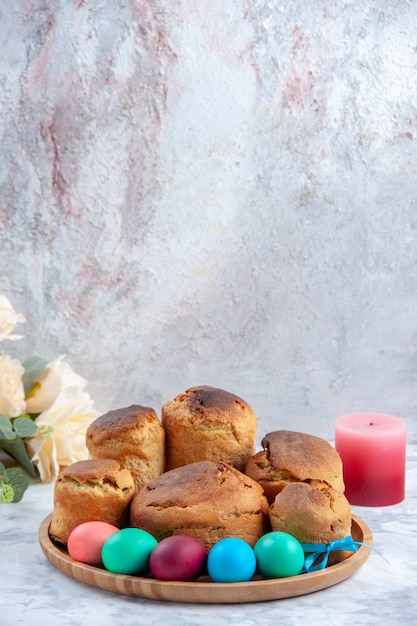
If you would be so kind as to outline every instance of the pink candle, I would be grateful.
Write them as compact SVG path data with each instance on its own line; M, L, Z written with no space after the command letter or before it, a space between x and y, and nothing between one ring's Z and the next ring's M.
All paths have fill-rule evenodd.
M385 506L399 503L404 499L405 479L406 423L401 419L392 415L368 413L355 413L340 417L336 420L335 447L342 459L345 488L345 495L351 504L366 506Z

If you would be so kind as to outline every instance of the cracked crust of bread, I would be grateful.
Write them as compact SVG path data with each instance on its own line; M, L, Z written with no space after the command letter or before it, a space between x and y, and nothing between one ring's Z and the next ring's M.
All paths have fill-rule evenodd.
M208 386L192 387L166 403L161 409L162 423L165 429L166 439L166 469L168 470L188 464L205 460L214 461L220 460L244 472L247 459L255 453L257 418L252 408L241 398L221 389Z
M240 537L253 546L262 534L270 530L269 519L269 505L260 485L234 468L222 462L203 461L170 470L151 483L136 494L131 506L131 525L146 530L155 536L158 541L169 535L185 533L197 537L208 549L222 538L233 536Z
M264 436L262 443L264 449L248 459L245 469L245 473L261 484L270 503L274 501L275 497L289 484L299 482L311 483L316 480L342 492L344 491L342 462L340 456L330 443L320 438L307 434L289 431L276 431Z
M138 405L129 406L110 411L99 417L88 427L86 435L86 444L92 458L99 458L116 459L127 469L131 472L137 490L164 472L165 464L165 434L164 429L155 411L151 408Z
M71 532L77 525L89 521L104 521L119 527L126 525L129 519L129 506L135 492L135 484L130 472L126 469L121 467L119 462L113 459L95 459L76 462L60 472L54 487L54 505L49 534L62 544L66 543Z
M295 537L302 543L311 543L326 544L336 540L345 538L351 534L351 511L349 503L343 493L330 487L321 481L312 481L311 485L303 482L293 483L285 487L276 497L269 512L272 531L287 532ZM349 554L342 551L337 551L331 555L331 563L341 560Z

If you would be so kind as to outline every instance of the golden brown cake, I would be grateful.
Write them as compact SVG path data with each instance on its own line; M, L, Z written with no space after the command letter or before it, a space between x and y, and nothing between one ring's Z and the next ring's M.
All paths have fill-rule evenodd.
M289 533L302 543L325 544L351 536L351 511L349 503L343 493L330 487L325 483L318 481L312 481L312 483L293 483L286 486L276 497L270 508L270 521L272 530ZM335 551L330 553L329 564L333 564L343 559L349 554L342 551Z
M162 408L162 421L166 436L166 469L168 470L199 461L222 461L241 471L245 470L246 460L255 453L257 418L253 410L244 400L229 392L209 386L192 387L168 402Z
M202 541L208 550L217 542L226 537L239 537L253 546L260 537L270 530L269 517L269 507L260 485L231 466L221 462L202 461L170 470L153 481L136 494L131 505L130 525L148 531L159 541L168 536L175 534L184 534L193 536Z
M344 492L343 473L342 461L338 453L332 445L323 439L312 435L296 432L283 430L269 433L263 438L261 443L264 449L249 459L246 465L245 473L261 484L270 504L274 501L276 495L281 492L284 487L293 482L306 482L316 480L324 482L335 489Z
M71 532L79 524L89 521L103 521L114 525L120 528L129 523L129 506L135 492L135 487L133 479L129 471L121 467L118 461L109 459L83 460L72 464L60 472L55 483L54 492L54 507L49 532L52 537L65 545Z
M150 408L137 405L110 411L95 420L87 429L86 444L92 458L107 458L119 460L120 464L131 472L137 490L158 476L164 471L165 461L165 436L164 429L154 410Z

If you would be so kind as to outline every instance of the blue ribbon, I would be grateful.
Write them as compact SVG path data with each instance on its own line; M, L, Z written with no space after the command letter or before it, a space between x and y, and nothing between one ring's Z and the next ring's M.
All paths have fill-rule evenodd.
M301 543L302 548L306 554L303 571L307 573L319 570L325 568L328 562L330 552L337 550L342 550L356 552L359 548L359 546L363 545L371 549L371 546L353 540L352 536L347 537L324 544L313 544ZM315 562L323 555L323 559L318 563Z

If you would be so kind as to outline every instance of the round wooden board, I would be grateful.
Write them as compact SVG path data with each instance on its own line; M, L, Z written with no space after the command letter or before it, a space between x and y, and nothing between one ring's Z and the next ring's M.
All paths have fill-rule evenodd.
M162 601L217 604L234 603L247 603L280 599L298 596L321 590L344 581L363 565L369 555L373 540L371 530L358 516L352 515L352 536L354 540L366 544L359 547L358 551L353 553L346 559L334 565L318 571L286 578L253 580L241 583L214 583L207 577L194 582L170 582L135 576L116 574L75 561L68 555L67 551L53 542L48 533L51 519L51 514L42 523L39 530L39 542L46 557L55 567L65 574L86 584L119 594Z

